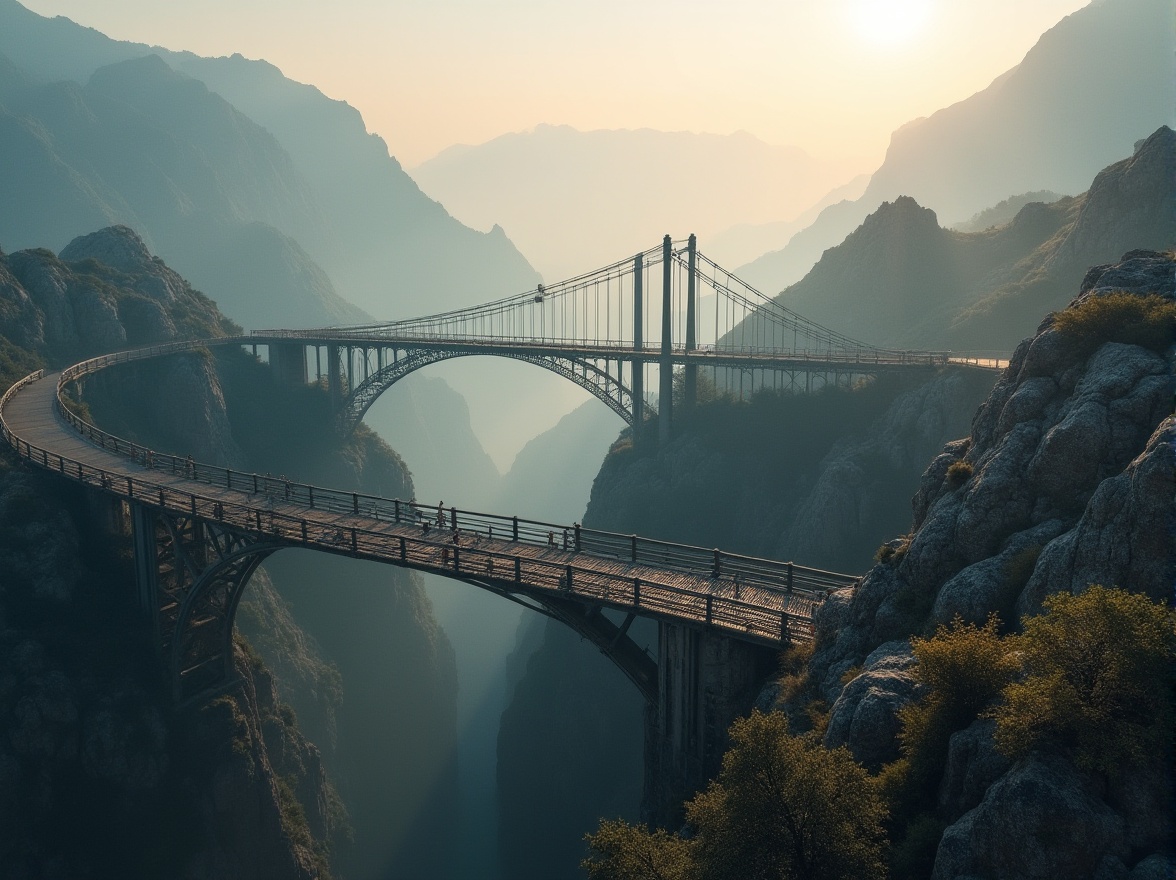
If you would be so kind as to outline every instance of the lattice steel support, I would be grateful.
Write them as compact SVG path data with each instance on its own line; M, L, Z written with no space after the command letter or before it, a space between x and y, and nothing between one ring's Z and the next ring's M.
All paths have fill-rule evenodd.
M235 615L239 600L252 574L263 560L283 545L195 518L179 516L136 503L132 504L136 578L141 605L152 617L156 644L167 669L176 703L188 702L228 686L233 681L232 640Z

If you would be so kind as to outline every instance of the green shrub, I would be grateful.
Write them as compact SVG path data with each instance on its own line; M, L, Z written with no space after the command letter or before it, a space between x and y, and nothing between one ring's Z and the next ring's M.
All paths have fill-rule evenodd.
M1003 689L1004 703L995 710L997 747L1011 757L1018 757L1035 748L1056 748L1069 754L1081 767L1109 774L1126 764L1139 764L1153 758L1170 742L1173 716L1173 670L1176 659L1176 612L1139 594L1093 585L1079 596L1060 592L1045 599L1045 614L1023 620L1024 634L1016 638L1026 675Z
M1018 664L1007 643L998 635L999 619L993 614L983 626L966 624L957 616L949 627L940 625L930 639L912 639L912 646L917 662L913 670L915 677L928 688L924 696L900 710L902 760L885 768L880 779L893 813L908 815L932 807L952 734L969 726L1012 679L1018 670Z
M1138 345L1160 352L1166 351L1176 340L1176 302L1155 294L1144 296L1123 292L1116 292L1097 296L1090 296L1078 305L1053 313L1053 327L1075 341L1084 353L1089 353L1105 342L1116 342Z

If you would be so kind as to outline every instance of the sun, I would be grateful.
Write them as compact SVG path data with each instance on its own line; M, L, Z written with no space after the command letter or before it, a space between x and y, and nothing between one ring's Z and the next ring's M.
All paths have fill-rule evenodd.
M932 0L850 0L847 13L852 25L863 40L881 47L897 46L909 43L924 29L932 11Z

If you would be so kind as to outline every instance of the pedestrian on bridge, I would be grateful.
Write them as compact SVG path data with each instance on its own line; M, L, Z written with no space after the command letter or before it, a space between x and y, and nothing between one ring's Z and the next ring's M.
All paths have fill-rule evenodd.
M439 528L444 526L444 503L442 501L438 503L437 508L436 523Z

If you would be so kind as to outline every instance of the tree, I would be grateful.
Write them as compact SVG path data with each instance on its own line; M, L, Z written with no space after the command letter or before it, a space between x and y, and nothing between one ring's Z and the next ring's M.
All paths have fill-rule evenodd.
M687 820L697 828L693 853L696 876L703 880L832 880L881 876L884 808L874 782L844 747L829 751L814 737L790 737L784 715L754 713L749 718L736 721L731 730L732 746L725 756L719 778L687 805Z
M1081 767L1110 774L1126 763L1143 763L1168 744L1173 720L1173 671L1176 660L1176 612L1140 594L1093 585L1081 594L1057 593L1044 600L1046 614L1024 619L1024 633L1017 638L1026 676L1003 689L1004 703L995 710L997 746L1010 757L1018 757L1037 747L1053 747L1068 752Z
M659 829L652 832L643 827L631 825L621 820L603 820L596 834L588 835L588 841L595 854L581 864L593 880L686 880L689 876L690 842Z
M885 809L874 781L844 747L829 751L813 736L789 736L785 715L757 713L735 722L730 731L732 747L726 752L718 779L686 805L687 820L695 832L690 840L607 821L587 841L597 854L583 863L593 880L851 880L882 877Z

